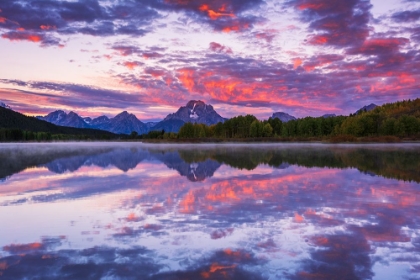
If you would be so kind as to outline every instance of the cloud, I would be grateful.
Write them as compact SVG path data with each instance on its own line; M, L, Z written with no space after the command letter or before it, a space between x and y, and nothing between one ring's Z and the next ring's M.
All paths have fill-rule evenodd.
M122 91L111 90L90 86L84 85L60 83L42 82L37 82L14 80L0 79L1 83L27 88L27 90L13 89L4 89L0 92L0 96L10 96L10 93L13 92L13 100L21 106L25 106L26 110L36 110L35 104L40 104L44 109L41 111L45 112L45 108L66 108L71 107L77 111L83 111L87 108L108 108L112 103L112 109L125 109L132 106L132 104L142 104L145 100L143 95L139 94L132 94ZM38 102L28 103L29 100L34 100L38 98Z
M316 56L315 56L305 61L305 63L303 66L304 69L309 72L314 70L314 69L318 67L322 67L326 65L330 65L331 63L338 62L342 61L345 57L341 55L329 54L321 54ZM298 68L295 66L299 66L303 62L299 59L296 61L299 62L300 60L300 64L295 61L294 68Z
M51 46L62 46L64 45L60 44L60 40L53 37L53 36L36 33L27 32L23 31L10 31L12 32L8 32L1 35L2 38L7 39L11 41L27 41L37 43L41 43L42 47Z
M392 53L398 53L401 47L408 43L410 41L405 38L370 38L364 42L361 46L347 50L347 53L350 54L375 55L380 55Z
M223 53L232 54L233 52L231 48L227 47L215 42L211 42L209 48L210 50L214 52Z
M0 258L0 263L3 264L0 268L0 275L6 279L21 279L35 277L45 279L55 279L59 278L76 279L94 279L106 277L120 278L132 277L139 279L150 279L151 276L158 273L162 266L153 262L150 258L154 257L154 253L142 247L131 246L130 249L122 249L106 247L96 247L79 250L63 250L57 251L51 250L40 252L34 252L30 254L18 254ZM127 262L121 262L121 259L127 260Z
M120 35L137 36L143 36L153 30L153 23L162 16L161 12L169 13L182 11L197 21L210 25L216 30L227 32L247 30L262 19L249 15L245 15L241 13L263 4L263 0L252 0L240 1L236 0L222 1L217 0L209 1L183 1L169 0L164 2L159 0L143 1L121 1L109 2L97 0L81 1L38 1L34 0L22 1L5 0L0 3L1 14L0 19L0 28L9 32L25 31L30 33L33 39L37 42L44 41L43 46L49 46L60 40L50 38L49 36L80 34L103 37ZM25 35L15 35L14 37L24 41ZM8 38L13 36L9 34L2 38ZM42 39L49 37L48 42Z
M46 237L42 238L41 242L36 242L25 244L13 244L7 245L3 247L3 250L11 254L24 254L22 255L29 253L40 252L53 249L58 246L62 244L60 243L67 237L63 236L59 236L61 237Z
M111 47L112 50L116 51L119 55L123 56L127 56L141 53L141 51L138 47L134 46L126 45L119 45L117 44Z
M311 254L311 258L304 261L298 272L289 279L312 279L316 278L323 279L330 279L336 277L340 279L370 279L373 275L372 268L373 264L369 255L372 251L368 242L361 236L356 233L337 233L324 236L316 236L312 237L310 242L315 248Z
M304 116L329 112L344 114L347 108L349 114L370 102L379 104L395 100L395 90L402 96L409 98L415 96L416 76L420 74L416 66L419 62L415 51L402 52L403 48L408 45L408 39L396 37L373 37L354 47L349 47L345 54L334 54L322 53L307 57L297 57L286 63L236 55L225 56L227 47L215 42L210 43L209 48L214 52L200 57L200 52L165 52L165 57L156 61L156 66L147 68L148 76L137 76L126 74L118 75L123 82L131 85L147 88L153 98L159 98L165 105L168 99L181 105L191 99L198 98L214 104L222 104L257 107L276 108L275 110L285 110L299 116L303 112ZM141 55L142 50L127 47L119 49L122 54ZM409 83L402 83L403 79L397 77L408 77ZM378 81L378 77L386 77L387 80ZM352 108L348 109L349 102L354 102Z
M414 22L420 19L420 10L407 10L409 11L404 11L395 13L392 15L392 19L397 22Z
M235 228L229 228L225 230L221 229L216 230L211 233L211 239L219 239L224 238L231 235L233 233L234 229Z
M51 37L48 41L42 39L54 35L59 35L82 34L96 36L131 35L142 36L149 32L152 28L151 22L160 17L157 11L149 6L134 1L116 2L105 5L104 1L99 1L95 0L85 1L80 0L72 2L68 1L19 1L5 0L0 3L1 14L0 21L0 29L6 30L17 33L19 31L29 32L35 38L41 38L41 40L35 40L45 42L42 46L57 45L51 43ZM19 35L15 34L14 38L24 38L25 35ZM10 38L10 34L2 38Z
M273 40L277 35L278 31L274 29L266 29L268 30L258 31L260 32L255 32L254 35L257 39L264 40L268 43L271 43Z
M202 0L192 1L168 0L163 4L156 0L155 6L159 9L163 9L177 11L184 11L194 16L196 20L212 26L214 30L226 32L240 32L251 29L255 23L264 21L265 19L243 13L249 10L254 9L262 5L265 1L261 0Z
M302 14L302 21L310 23L309 29L317 33L308 37L308 43L312 45L327 45L337 47L345 47L354 46L362 43L368 36L370 31L368 25L371 16L369 11L372 6L369 1L361 0L335 1L337 0L296 0L288 2Z
M10 33L3 34L2 37L8 39L12 41L16 41L25 40L33 42L41 42L43 39L44 38L36 34L24 33L12 32L8 32Z
M130 70L135 70L133 69L139 66L143 65L143 63L135 61L127 61L123 63L123 67L124 66Z

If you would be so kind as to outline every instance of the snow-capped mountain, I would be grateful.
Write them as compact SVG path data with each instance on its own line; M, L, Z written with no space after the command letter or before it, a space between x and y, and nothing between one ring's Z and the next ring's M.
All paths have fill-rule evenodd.
M103 116L93 119L89 117L83 118L77 114L73 112L68 113L68 114L61 110L53 112L44 117L38 117L39 119L44 120L57 125L64 126L80 128L90 128L99 129L119 134L129 134L135 130L138 134L148 133L148 129L146 125L136 118L136 116L125 111L121 113L115 117L111 119L105 116Z
M192 100L187 103L187 105L182 107L175 113L168 115L163 121L176 120L180 120L186 123L190 122L195 123L202 123L207 125L211 125L216 124L220 122L224 122L226 120L218 114L211 105L208 105L201 101Z
M68 113L68 114L61 110L58 110L51 113L44 117L38 117L38 119L44 120L48 122L52 123L56 125L63 126L79 128L90 128L90 126L77 114L73 112Z
M276 118L280 119L283 122L287 122L292 120L296 120L296 118L295 117L283 112L275 112L277 113L273 113L272 117L273 119Z
M86 117L82 119L86 122L84 123L90 124L92 122L92 118L88 117Z

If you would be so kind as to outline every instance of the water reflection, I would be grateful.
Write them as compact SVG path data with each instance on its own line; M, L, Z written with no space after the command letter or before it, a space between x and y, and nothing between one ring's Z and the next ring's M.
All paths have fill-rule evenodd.
M0 220L2 231L0 239L0 278L83 279L119 278L124 279L391 279L420 277L420 174L420 145L370 146L282 145L253 146L237 145L206 146L202 145L185 146L132 144L96 144L57 144L3 145L0 149Z

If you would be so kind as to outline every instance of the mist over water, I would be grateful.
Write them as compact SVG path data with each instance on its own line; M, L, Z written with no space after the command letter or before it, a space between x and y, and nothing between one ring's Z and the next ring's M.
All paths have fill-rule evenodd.
M364 145L286 144L227 144L161 145L136 143L50 143L46 144L0 144L0 279L7 279L313 279L395 279L420 277L420 144Z

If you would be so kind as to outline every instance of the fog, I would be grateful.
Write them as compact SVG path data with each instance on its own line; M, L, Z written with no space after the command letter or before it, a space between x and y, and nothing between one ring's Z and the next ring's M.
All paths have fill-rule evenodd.
M7 150L21 150L29 153L41 150L48 152L54 150L60 150L75 151L81 149L97 149L120 148L128 148L132 147L139 148L158 148L163 149L167 148L186 149L216 149L221 147L236 148L269 149L282 149L305 148L347 148L392 149L420 149L420 143L345 143L341 144L321 143L232 143L228 142L224 143L160 143L126 142L51 142L49 143L0 143L0 152Z

